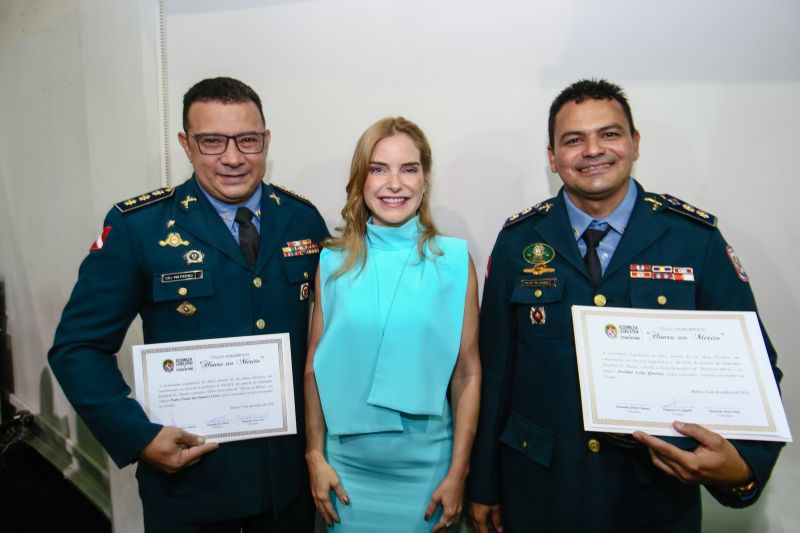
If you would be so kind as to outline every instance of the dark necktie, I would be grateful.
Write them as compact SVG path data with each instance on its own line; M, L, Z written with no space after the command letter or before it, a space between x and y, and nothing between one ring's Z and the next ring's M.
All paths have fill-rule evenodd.
M584 259L591 282L594 287L598 287L602 280L602 266L597 251L598 245L610 230L611 228L608 224L602 223L599 227L605 226L605 229L596 229L590 228L585 231L582 237L586 245L587 249Z
M259 246L259 234L252 220L254 213L246 207L239 207L236 212L235 219L239 226L239 245L248 266L251 268L255 267Z

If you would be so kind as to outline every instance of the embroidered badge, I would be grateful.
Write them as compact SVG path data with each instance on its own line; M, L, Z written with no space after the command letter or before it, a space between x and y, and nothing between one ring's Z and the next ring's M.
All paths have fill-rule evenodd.
M287 242L287 246L282 248L283 256L286 257L291 257L305 255L312 255L320 253L319 245L318 243L314 243L309 239L302 239L304 240L291 241Z
M111 229L111 225L104 227L102 232L91 246L89 252L94 251L102 249L104 245L106 239Z
M749 277L745 270L741 261L738 256L730 245L726 245L726 252L735 270L737 275L741 281L745 282L749 282Z
M535 243L526 247L523 251L523 259L534 266L523 270L524 273L529 273L533 275L540 275L547 273L554 272L555 269L545 266L555 258L555 251L551 246L545 243Z
M204 253L198 250L191 250L182 255L187 265L196 264L202 263L204 259Z
M190 243L182 238L179 233L175 232L171 232L164 240L159 241L159 245L163 247L166 246L174 247L183 246L188 246Z
M300 285L300 301L304 301L308 299L309 297L309 284L310 283L306 282Z
M546 325L546 315L544 307L532 307L529 314L532 325Z
M184 300L176 309L178 313L184 316L191 316L196 313L197 309L194 305Z

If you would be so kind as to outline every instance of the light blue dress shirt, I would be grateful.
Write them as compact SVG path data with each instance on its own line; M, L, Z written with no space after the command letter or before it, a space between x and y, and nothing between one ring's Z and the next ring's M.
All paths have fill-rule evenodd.
M628 190L620 205L606 217L599 219L595 219L582 211L574 204L565 191L564 198L569 221L582 256L586 255L586 245L581 237L587 228L594 222L606 223L612 228L598 246L598 253L603 273L604 273L622 237L631 216L637 196L637 189L632 177L628 183Z
M249 209L254 213L252 221L260 235L261 212L260 207L261 193L263 185L259 184L256 190L248 200L243 204L230 204L222 201L212 196L200 185L200 189L220 216L238 244L239 242L239 226L235 221L235 216L238 208L243 206Z

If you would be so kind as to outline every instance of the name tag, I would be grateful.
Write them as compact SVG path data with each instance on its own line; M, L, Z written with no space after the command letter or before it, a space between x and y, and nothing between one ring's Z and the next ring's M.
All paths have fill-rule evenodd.
M192 271L188 271L173 273L161 274L161 282L165 283L189 280L194 279L203 279L203 270L194 270Z

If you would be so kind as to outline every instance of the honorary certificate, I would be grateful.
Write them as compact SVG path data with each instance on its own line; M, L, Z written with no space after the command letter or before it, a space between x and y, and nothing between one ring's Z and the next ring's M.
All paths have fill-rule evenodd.
M654 435L680 435L671 427L674 420L698 423L730 439L791 441L790 432L755 312L681 311L608 308L574 306L572 310L585 430L625 433L641 430Z
M133 355L136 396L153 422L180 427L189 432L204 436L211 441L221 442L297 433L289 333L268 335L225 338L134 346Z

